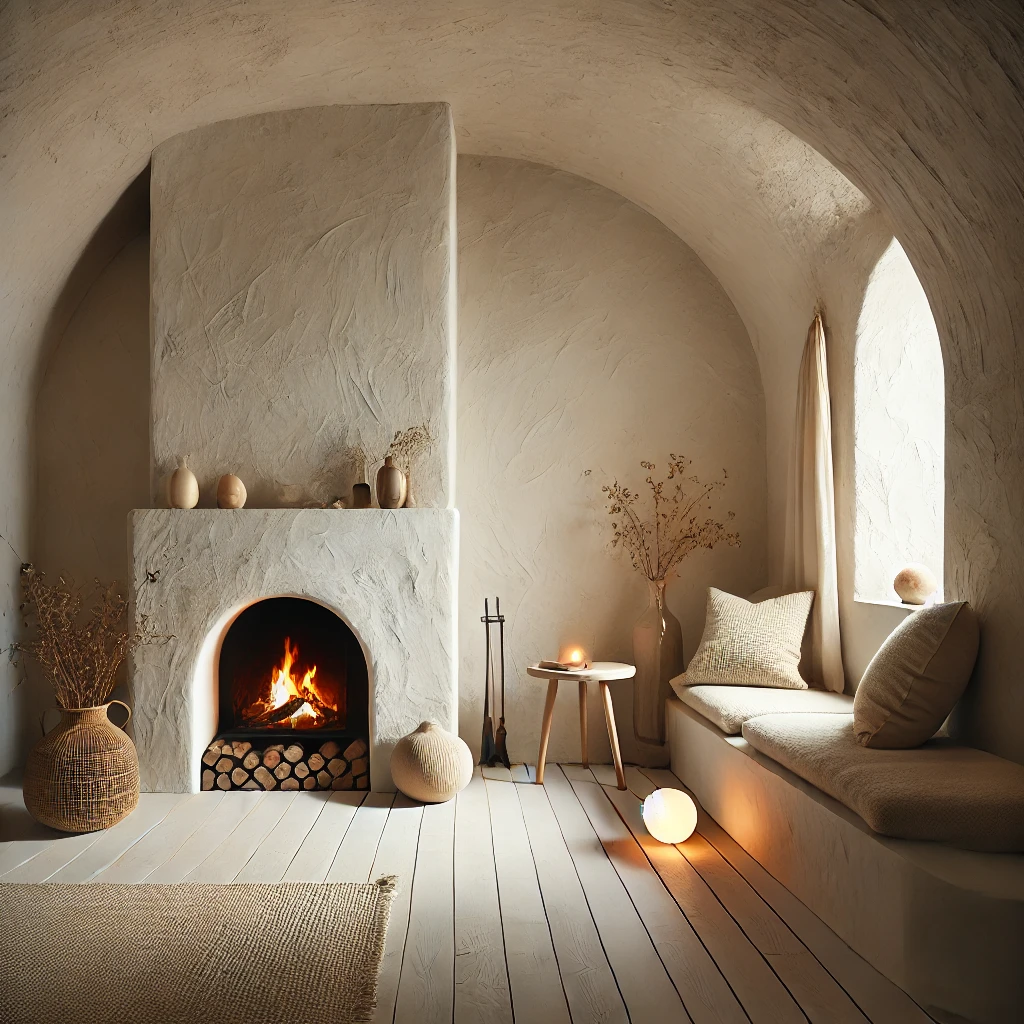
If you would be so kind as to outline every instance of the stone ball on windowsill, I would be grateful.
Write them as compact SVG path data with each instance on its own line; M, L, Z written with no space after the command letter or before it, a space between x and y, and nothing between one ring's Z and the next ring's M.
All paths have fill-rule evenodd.
M467 745L459 736L448 733L433 722L423 722L414 732L398 741L392 753L390 765L393 780L398 789L409 798L425 803L438 803L450 800L468 784L473 774L473 757Z
M936 577L928 567L920 563L911 563L898 572L893 583L893 588L903 603L914 605L923 605L935 592L938 586Z

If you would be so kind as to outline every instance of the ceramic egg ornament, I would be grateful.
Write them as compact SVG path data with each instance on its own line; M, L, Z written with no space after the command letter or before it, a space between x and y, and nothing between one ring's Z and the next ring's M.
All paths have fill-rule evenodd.
M217 490L217 504L220 509L238 509L244 507L247 496L246 488L240 478L232 474L225 474L219 480Z

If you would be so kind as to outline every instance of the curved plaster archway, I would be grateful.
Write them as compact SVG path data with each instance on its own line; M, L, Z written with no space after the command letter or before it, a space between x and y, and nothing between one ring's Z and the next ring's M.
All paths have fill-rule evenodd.
M912 261L932 305L947 361L947 593L972 598L989 623L968 720L978 743L1023 758L1019 694L1010 681L1024 590L1024 542L1016 523L1024 492L1019 436L1021 368L1015 339L1024 303L1014 279L1024 245L1024 203L1016 181L1024 150L1017 4L941 2L922 9L893 0L824 0L811 9L799 0L712 0L502 3L425 0L417 5L239 2L163 5L54 3L8 6L0 26L7 93L1 185L4 238L2 337L8 373L2 409L3 469L9 485L0 508L4 535L18 550L29 546L30 403L40 360L77 294L69 272L116 199L144 168L155 142L196 125L255 111L318 103L446 99L453 103L462 151L514 156L558 166L605 184L653 212L695 250L720 280L743 317L761 363L767 401L769 479L783 481L795 371L808 315L817 297L832 302L817 268L835 260L853 222L881 207ZM782 489L777 482L768 497L774 538L781 536Z

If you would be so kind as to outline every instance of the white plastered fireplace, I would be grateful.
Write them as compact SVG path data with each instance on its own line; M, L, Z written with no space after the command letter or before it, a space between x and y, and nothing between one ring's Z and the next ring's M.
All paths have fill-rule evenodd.
M168 140L154 151L151 193L151 423L153 507L130 514L129 537L136 622L171 640L138 648L128 667L143 790L169 792L199 791L202 753L216 734L219 647L235 617L254 602L281 595L308 598L334 611L357 636L368 666L370 788L393 790L388 763L393 744L427 718L457 730L456 610L458 515L452 506L454 449L454 139L447 104L413 105L306 108L222 122ZM393 510L315 507L349 492L361 469L350 453L357 444L379 455L398 430L425 423L434 441L412 470L418 507ZM166 508L166 478L184 454L201 484L200 508ZM213 508L217 478L226 471L240 475L250 492L247 507L235 510Z

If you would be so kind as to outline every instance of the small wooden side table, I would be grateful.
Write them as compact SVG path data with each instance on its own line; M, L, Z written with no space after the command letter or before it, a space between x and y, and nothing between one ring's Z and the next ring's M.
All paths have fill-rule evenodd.
M527 671L530 676L549 680L543 720L536 773L536 783L543 786L545 762L558 683L564 680L576 681L579 685L579 698L582 765L588 767L587 730L587 682L597 681L600 689L619 791L626 789L610 691L608 685L610 681L632 678L636 671L635 666L616 662L594 662L587 669L568 671L547 669L535 664L528 667Z

